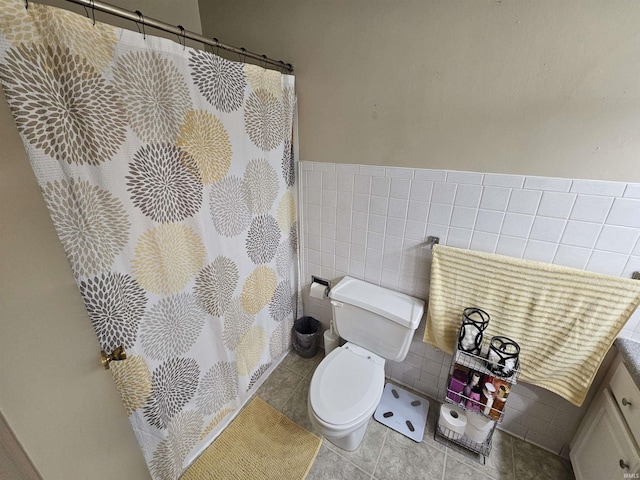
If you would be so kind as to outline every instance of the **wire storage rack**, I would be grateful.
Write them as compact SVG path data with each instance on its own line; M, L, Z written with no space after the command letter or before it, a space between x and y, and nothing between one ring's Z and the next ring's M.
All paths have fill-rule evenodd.
M474 441L465 434L458 433L442 425L439 418L436 426L435 435L461 446L481 456L481 463L484 463L492 448L492 437L497 425L502 422L504 414L504 408L496 408L492 406L486 409L488 414L484 413L485 408L475 399L465 395L463 391L452 388L452 379L456 370L467 372L476 372L484 379L496 379L503 384L512 385L516 384L520 372L517 366L505 375L495 372L500 372L502 366L488 360L488 345L483 345L479 355L472 354L459 349L456 341L456 345L452 358L447 383L447 390L445 396L445 402L455 405L464 410L466 415L478 415L488 421L492 422L491 428L486 438L481 442Z

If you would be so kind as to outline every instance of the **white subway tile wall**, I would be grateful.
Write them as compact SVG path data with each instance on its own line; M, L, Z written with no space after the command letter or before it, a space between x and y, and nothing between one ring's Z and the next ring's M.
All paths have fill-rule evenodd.
M423 169L335 164L320 162L300 162L302 218L302 273L306 283L315 275L332 280L348 275L428 300L431 250L425 244L427 235L437 236L442 244L552 263L627 278L640 269L640 184ZM517 384L510 396L502 429L564 456L585 407L577 408L553 393L530 385ZM446 387L450 356L422 342L424 320L413 339L409 355L402 363L387 362L387 375L393 380L441 401ZM327 329L332 318L329 301L308 298L308 288L303 288L304 314L315 316ZM636 312L625 326L620 336L640 341L640 312Z

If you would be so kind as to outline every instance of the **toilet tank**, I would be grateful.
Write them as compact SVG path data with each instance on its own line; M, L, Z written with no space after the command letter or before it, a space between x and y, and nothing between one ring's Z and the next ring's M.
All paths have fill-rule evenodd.
M416 298L346 276L335 286L331 288L329 295L331 301L335 328L339 336L391 361L402 361L407 355L413 335L421 320L424 310L424 302Z

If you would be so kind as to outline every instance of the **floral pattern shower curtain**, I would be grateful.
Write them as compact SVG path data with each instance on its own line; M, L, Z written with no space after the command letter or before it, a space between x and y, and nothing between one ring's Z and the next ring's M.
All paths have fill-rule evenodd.
M291 141L295 78L259 67L235 62L167 40L112 27L66 11L19 0L0 0L0 79L50 213L69 260L101 347L108 352L123 344L129 359L111 364L111 372L154 479L175 479L255 390L256 382L289 347L291 327L297 304L297 236L295 180Z

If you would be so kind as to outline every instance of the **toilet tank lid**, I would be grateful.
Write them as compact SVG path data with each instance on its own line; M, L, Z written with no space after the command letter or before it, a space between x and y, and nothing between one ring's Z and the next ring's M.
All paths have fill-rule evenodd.
M424 311L424 301L407 295L362 281L351 277L345 276L337 285L331 288L329 295L331 299L359 307L380 315L406 327L414 330L418 327Z

